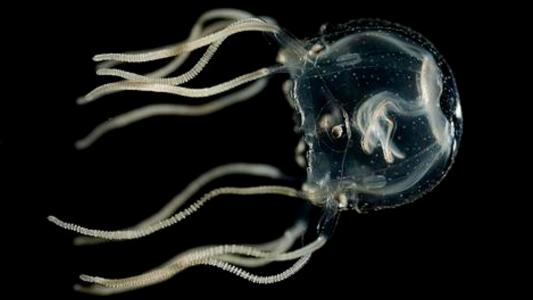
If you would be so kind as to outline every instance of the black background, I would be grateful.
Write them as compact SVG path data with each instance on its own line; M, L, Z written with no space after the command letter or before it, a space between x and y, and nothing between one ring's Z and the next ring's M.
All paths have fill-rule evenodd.
M87 299L92 297L74 293L72 287L80 273L110 277L133 275L153 267L185 249L206 244L260 242L277 237L295 218L301 203L297 200L271 196L249 197L221 197L181 224L141 240L81 248L70 245L74 235L53 226L44 219L46 215L53 214L66 220L98 228L118 228L132 224L154 212L200 173L220 164L239 161L268 163L279 167L287 173L303 179L304 173L294 162L293 155L299 137L293 131L293 114L280 89L285 76L273 76L268 89L253 100L229 108L210 116L195 118L159 117L109 133L88 150L76 152L73 143L107 118L145 104L182 101L167 95L127 93L110 96L85 106L76 106L75 99L106 80L95 76L91 57L98 53L146 49L176 42L185 38L196 18L207 9L226 6L247 10L257 15L271 16L295 36L305 38L316 34L321 24L328 22L338 23L361 17L376 17L400 23L420 32L436 45L454 71L462 100L465 128L456 163L446 178L434 191L412 204L365 215L349 212L343 214L334 236L300 273L285 282L270 286L258 286L209 267L192 268L159 285L117 296L116 299L152 299L193 297L257 297L261 296L338 297L421 295L430 298L443 295L459 296L497 289L506 273L496 271L501 265L500 256L486 253L506 242L498 236L499 223L506 223L506 210L495 214L488 209L496 206L497 190L486 191L492 183L487 157L499 149L487 148L488 127L486 107L497 100L496 95L487 90L491 73L498 63L487 49L487 43L501 28L501 20L491 15L499 6L468 10L461 5L360 3L251 3L194 1L187 3L177 2L170 4L149 2L111 6L107 4L63 5L32 8L36 16L32 24L30 45L21 48L31 67L31 84L22 80L19 99L4 118L2 150L12 151L5 164L14 167L11 177L23 183L9 196L18 207L16 217L27 217L37 221L15 233L26 246L12 249L25 255L28 267L22 268L23 294L33 292L59 298ZM247 33L228 40L193 86L202 86L273 64L277 47L259 34ZM233 177L218 181L209 186L263 184L263 180ZM187 103L202 99L182 99ZM273 273L281 268L268 268Z

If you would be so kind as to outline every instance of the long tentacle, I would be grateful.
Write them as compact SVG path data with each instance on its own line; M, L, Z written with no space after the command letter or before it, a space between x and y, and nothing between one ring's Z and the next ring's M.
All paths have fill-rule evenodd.
M180 193L173 198L163 207L159 211L135 225L124 229L127 230L138 230L149 226L170 217L187 201L202 188L209 183L219 178L234 175L239 175L256 176L279 179L285 176L280 170L270 165L246 163L231 163L214 168L206 172L193 181ZM91 237L81 236L74 239L76 245L94 244L107 240Z
M277 71L279 67L263 68L211 87L196 89L178 86L191 80L201 72L226 38L239 32L252 31L279 33L279 27L272 22L250 17L249 14L234 10L217 10L203 15L192 30L188 39L184 42L154 50L135 53L115 53L96 55L93 60L102 62L97 75L116 76L127 80L100 86L79 100L79 104L87 103L108 94L125 90L133 90L169 93L187 97L207 97L226 92L241 85L260 79L255 84L232 95L234 98L222 98L213 103L193 107L184 105L152 105L127 113L116 118L105 127L100 126L78 145L82 148L88 146L106 132L155 115L173 114L182 115L200 115L216 111L234 103L250 98L262 89L265 83L264 77ZM289 252L296 239L305 233L306 225L298 222L279 239L260 245L224 245L200 247L184 252L161 266L145 273L127 278L113 279L84 275L80 276L81 280L95 284L89 287L77 286L79 290L97 294L106 294L122 292L161 282L190 267L201 265L208 265L216 267L253 282L263 284L278 282L291 276L303 267L313 252L324 245L327 237L322 235L308 245ZM107 231L91 229L64 222L50 215L49 220L63 228L100 239L118 240L139 238L173 225L191 215L207 202L219 195L242 195L275 194L298 198L307 198L306 193L285 186L264 186L244 188L226 187L213 190L185 209L172 215L188 198L210 179L195 181L181 194L174 199L157 214L126 230ZM133 63L153 61L174 56L174 61L151 73L142 75L111 68L122 63ZM258 267L274 261L297 260L293 265L281 273L269 276L255 275L239 267ZM173 72L186 60L189 52L207 46L207 50L197 63L187 72L171 78L162 78ZM205 22L216 18L225 19L204 28ZM239 20L228 25L228 20Z
M243 269L226 262L218 260L210 260L206 262L197 265L208 265L216 267L249 281L258 284L273 284L284 280L295 274L304 267L311 257L311 254L302 257L287 269L277 274L271 275L259 275L253 274ZM162 278L161 281L157 281L136 285L113 286L94 284L88 287L77 284L74 286L74 290L84 293L96 295L108 295L126 292L164 281L167 278ZM84 279L93 279L81 277Z
M169 115L190 116L196 116L205 115L216 112L230 106L250 99L262 91L267 86L267 79L260 79L247 87L207 103L199 105L161 104L148 105L117 116L99 125L95 128L85 137L77 141L74 146L78 149L84 149L91 146L95 142L104 135L110 131L127 126L140 121L157 116Z
M77 100L77 104L85 104L93 101L103 96L120 91L141 91L170 94L192 98L201 98L213 96L230 90L239 86L258 79L266 77L278 71L279 67L274 67L272 68L261 68L257 70L237 77L222 83L217 84L213 86L202 88L190 88L165 84L147 82L123 81L101 85L90 92L86 96L82 97Z
M253 17L253 15L245 11L234 9L213 9L201 15L193 26L187 39L183 42L148 50L132 52L133 53L140 53L174 47L178 46L180 44L192 41L204 36L220 30L226 27L234 21ZM155 78L161 78L167 76L179 68L187 59L190 53L185 53L179 55L166 65L152 72L145 74L145 76ZM113 61L106 61L98 65L97 69L111 68L121 64L123 62ZM207 23L217 19L223 19L206 26L204 25Z
M160 55L162 53L173 53L169 56L175 56L184 53L188 53L198 48L210 45L204 55L191 70L179 76L171 78L165 78L145 76L107 68L97 70L97 74L124 77L131 80L106 84L96 88L85 96L77 100L79 104L84 104L92 101L107 94L125 90L135 89L127 83L151 82L152 83L177 85L182 84L190 80L200 73L225 39L236 33L248 31L273 32L278 32L279 28L274 24L269 23L257 18L249 18L247 19L239 20L218 31L194 40L188 40L183 43L158 50L133 54L103 54L95 56L95 60L107 60L106 57L113 61L140 62L148 61L166 58L166 54ZM119 56L126 59L118 59Z
M128 54L129 53L110 53L95 55L92 59L97 62L110 60L113 61L136 63L153 61L176 56L182 53L189 52L208 45L219 40L240 32L253 31L277 33L280 29L277 25L265 22L266 21L256 18L250 18L235 22L233 26L229 26L221 30L192 41L178 44L178 45L152 51Z
M304 234L307 228L307 220L301 219L294 224L291 228L287 229L283 235L279 238L262 244L252 245L251 246L263 251L276 255L287 252L293 245L296 240ZM254 268L263 266L272 262L272 259L252 257L247 257L239 255L229 254L225 254L217 257L205 263L216 262L221 264L225 263L244 267ZM138 288L129 286L111 287L97 284L85 285L76 284L73 289L81 292L98 295L109 295L128 291ZM280 274L270 276L265 281L272 281L274 277L278 279L287 278L289 274L297 271L298 267L292 267ZM183 258L183 254L180 254L156 268L154 270L168 267L176 263ZM250 279L256 281L262 280L259 277L255 277L243 270ZM229 271L238 272L235 266ZM223 266L222 269L230 268L228 266ZM198 250L206 248L195 248Z
M105 75L121 77L129 80L133 82L145 82L161 84L178 85L188 82L198 75L204 68L216 52L225 39L231 35L222 35L221 38L212 42L202 57L198 61L195 66L188 71L178 76L170 78L164 78L145 76L120 70L105 68L97 70L97 75ZM124 82L116 82L103 85L95 89L85 96L78 100L78 104L84 104L94 100L105 95L125 90L129 90L125 87ZM256 30L254 26L258 19L254 18L244 20L236 21L220 31L221 32L235 28L247 28L250 30ZM187 43L192 43L196 41L190 41ZM262 20L260 24L265 24Z
M196 77L206 66L224 40L237 33L249 31L276 33L280 30L274 21L256 18L243 11L228 9L222 9L209 12L201 16L191 31L189 38L184 42L154 50L135 53L125 53L103 54L95 56L93 60L109 62L106 66L100 66L96 74L121 77L125 80L101 85L77 100L78 104L86 104L106 95L122 91L143 91L172 94L185 97L200 98L208 97L227 92L249 82L259 80L256 83L226 96L201 105L194 105L162 104L145 106L113 118L99 125L84 138L76 142L75 146L79 149L87 148L107 132L153 116L166 115L176 115L195 116L208 114L222 109L233 104L250 99L266 86L266 77L281 70L280 66L259 69L218 84L203 88L192 88L180 86ZM147 75L142 75L117 69L111 69L113 65L126 62L143 62L166 58L173 56L178 57L170 64ZM205 46L209 46L204 54L190 70L180 75L170 78L162 78L180 66L189 52ZM217 18L224 19L204 28L204 23ZM235 21L228 25L227 21Z
M122 78L128 80L142 82L147 82L167 84L177 85L185 83L191 80L199 74L204 68L219 48L223 41L223 40L214 43L210 45L204 54L192 68L188 71L178 76L174 77L167 78L153 77L144 75L140 75L132 72L125 71L117 69L107 68L97 69L97 75L106 76L113 76Z
M289 252L278 254L263 251L253 247L241 245L224 245L205 247L190 250L180 255L171 263L161 267L142 274L130 277L117 279L112 279L95 276L81 275L80 279L86 282L97 284L107 287L123 289L125 288L134 289L151 285L167 280L178 273L190 267L205 264L222 255L226 255L230 254L266 258L276 261L284 261L297 259L311 254L320 248L325 244L326 240L325 236L319 236L317 239L305 246Z
M248 195L271 194L276 194L296 198L305 198L305 194L291 187L281 186L260 186L256 187L226 187L214 189L206 194L190 206L168 218L157 223L141 229L121 230L111 231L87 228L76 224L64 222L53 216L48 217L49 221L65 229L85 235L104 239L119 240L127 240L141 238L173 225L185 219L197 211L206 203L217 196L224 195Z

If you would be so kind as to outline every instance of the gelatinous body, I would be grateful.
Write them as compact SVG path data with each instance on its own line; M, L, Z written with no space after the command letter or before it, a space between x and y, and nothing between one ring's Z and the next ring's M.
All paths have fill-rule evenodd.
M341 203L342 208L352 208L362 211L397 206L417 199L436 185L448 170L455 155L462 128L458 94L455 83L447 64L429 42L419 35L405 28L387 22L363 20L323 29L319 38L312 40L307 44L308 54L304 57L291 57L290 44L285 52L287 65L302 67L292 69L292 87L288 95L297 109L305 142L308 147L308 186L329 198L341 196L348 202Z

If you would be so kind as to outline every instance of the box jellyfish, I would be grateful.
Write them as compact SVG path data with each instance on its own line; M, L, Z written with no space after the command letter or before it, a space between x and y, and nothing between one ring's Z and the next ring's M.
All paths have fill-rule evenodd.
M251 98L265 88L269 76L279 74L288 78L283 87L290 104L294 108L297 132L302 136L296 151L296 160L307 172L300 189L279 185L243 187L220 187L209 192L187 206L183 207L204 185L217 178L235 174L272 178L283 180L284 175L274 166L246 163L233 163L217 167L205 173L189 185L156 214L131 227L112 231L88 228L50 216L49 220L62 228L82 234L74 240L76 244L88 244L141 238L173 225L189 217L218 195L244 195L273 194L302 199L302 203L321 209L321 217L314 222L310 242L298 247L295 242L307 232L312 219L304 215L278 239L255 245L226 244L194 248L147 272L129 277L112 279L86 275L79 277L88 284L76 286L79 291L103 295L123 292L162 282L193 266L206 265L222 269L255 283L268 284L281 281L293 275L307 263L312 253L322 247L331 236L341 211L354 210L361 213L399 206L416 200L436 186L443 178L454 161L462 131L462 116L457 89L449 66L431 43L419 34L403 26L380 20L359 20L340 25L323 26L315 39L299 40L280 28L274 20L233 9L217 9L206 13L200 17L185 41L158 49L131 53L114 53L97 55L93 59L99 63L97 75L119 78L114 82L102 85L78 100L78 104L86 104L110 94L128 90L173 94L191 98L219 96L205 105L161 104L149 105L120 115L98 126L75 146L80 149L89 147L108 132L151 117L163 115L199 116L209 114ZM225 40L236 34L250 31L262 33L272 38L281 49L275 64L209 87L191 88L183 86L201 72ZM138 74L121 69L119 65L148 62L169 58L167 65L148 74ZM250 269L281 261L295 261L286 271L271 275L254 275ZM177 75L178 70L191 52L203 48L205 52L192 68Z

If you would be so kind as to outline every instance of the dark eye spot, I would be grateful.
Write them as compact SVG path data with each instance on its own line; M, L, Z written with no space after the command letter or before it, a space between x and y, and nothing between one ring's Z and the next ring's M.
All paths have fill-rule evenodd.
M344 133L343 125L336 125L331 128L331 135L336 139L338 139L342 137Z

